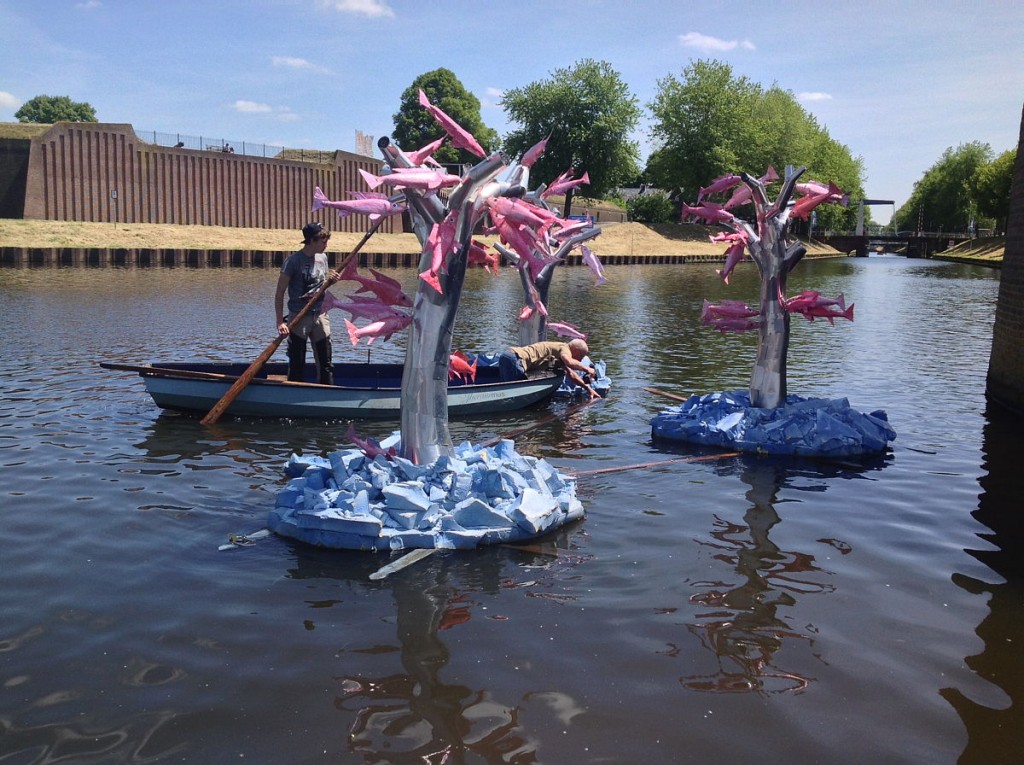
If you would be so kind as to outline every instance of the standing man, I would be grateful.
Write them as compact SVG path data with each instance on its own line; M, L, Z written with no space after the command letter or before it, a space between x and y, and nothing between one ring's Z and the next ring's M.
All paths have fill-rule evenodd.
M333 385L332 351L329 318L322 308L323 299L318 300L297 325L289 332L288 321L305 306L311 294L320 288L329 277L329 265L325 251L331 235L318 223L308 223L302 228L303 248L284 259L276 289L274 303L278 334L287 335L288 381L303 381L306 353L307 339L311 339L318 383ZM283 310L283 302L287 291L287 315Z

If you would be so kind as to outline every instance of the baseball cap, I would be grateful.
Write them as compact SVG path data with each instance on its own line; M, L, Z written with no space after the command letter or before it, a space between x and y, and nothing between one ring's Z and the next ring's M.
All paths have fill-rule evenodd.
M323 232L323 228L322 224L315 222L310 222L303 226L302 231L303 238L303 243L309 243L318 235Z

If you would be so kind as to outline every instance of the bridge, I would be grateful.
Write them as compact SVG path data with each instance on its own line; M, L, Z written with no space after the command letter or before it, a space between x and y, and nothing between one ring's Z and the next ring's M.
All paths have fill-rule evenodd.
M933 232L891 234L861 235L841 232L818 237L819 241L841 252L852 253L859 257L866 257L870 251L898 252L910 258L927 258L938 252L942 252L970 238L969 234Z

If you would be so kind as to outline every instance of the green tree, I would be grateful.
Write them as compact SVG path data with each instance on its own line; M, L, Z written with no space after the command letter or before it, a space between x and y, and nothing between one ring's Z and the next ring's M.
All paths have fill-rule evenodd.
M67 96L57 96L39 95L24 103L14 115L20 122L50 124L61 121L80 122L97 122L95 110L91 105L85 102L74 102Z
M989 163L979 168L972 185L978 217L991 219L997 231L1005 231L1009 212L1009 204L1013 173L1017 154L1017 150L1008 150Z
M505 92L502 102L509 120L521 126L505 136L504 148L511 156L519 156L542 139L549 137L545 152L532 168L531 179L549 181L568 169L573 169L577 177L586 171L590 183L580 190L588 196L599 198L639 175L639 152L637 144L628 138L642 116L637 101L619 75L607 62L584 59L567 68L553 70L549 79L537 81ZM565 194L564 212L569 213L575 189Z
M419 102L419 92L421 88L431 101L475 137L478 143L487 151L497 150L499 141L498 132L484 125L480 113L480 101L466 89L450 69L440 68L420 75L402 93L398 112L393 115L394 127L393 138L402 150L416 150L446 134L434 118ZM468 151L456 148L447 141L433 156L439 162L446 164L476 163L480 159Z
M631 198L626 202L629 221L652 224L672 222L676 210L676 206L664 191L649 191Z
M900 230L917 230L919 225L923 231L966 231L975 209L973 189L976 176L980 169L991 161L992 151L988 144L975 141L955 148L947 148L940 159L929 169L915 185L908 201L898 209L895 216Z
M670 75L659 82L659 90L650 106L654 119L652 135L658 145L649 158L645 174L660 188L677 190L684 201L695 201L699 189L722 175L745 171L757 176L773 165L781 176L787 165L807 167L805 178L834 182L854 199L863 198L863 161L852 156L848 148L831 138L826 130L797 102L793 94L775 84L766 89L744 77L735 77L729 65L715 61L697 61L686 67L680 80ZM856 208L831 205L818 209L819 227L850 229L856 220Z

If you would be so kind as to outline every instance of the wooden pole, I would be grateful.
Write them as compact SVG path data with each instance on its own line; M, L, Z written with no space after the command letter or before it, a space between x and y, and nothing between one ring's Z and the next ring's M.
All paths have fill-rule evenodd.
M224 412L240 394L274 353L287 335L278 334L272 341L211 409L201 422L204 426L216 423ZM294 328L333 283L329 277L313 295L306 304L288 323L289 333ZM340 266L335 270L340 273L357 254L368 240L377 230L385 219L382 215L366 233Z
M688 400L688 398L656 389L646 387L642 390L658 395L672 399L677 401L684 402Z

